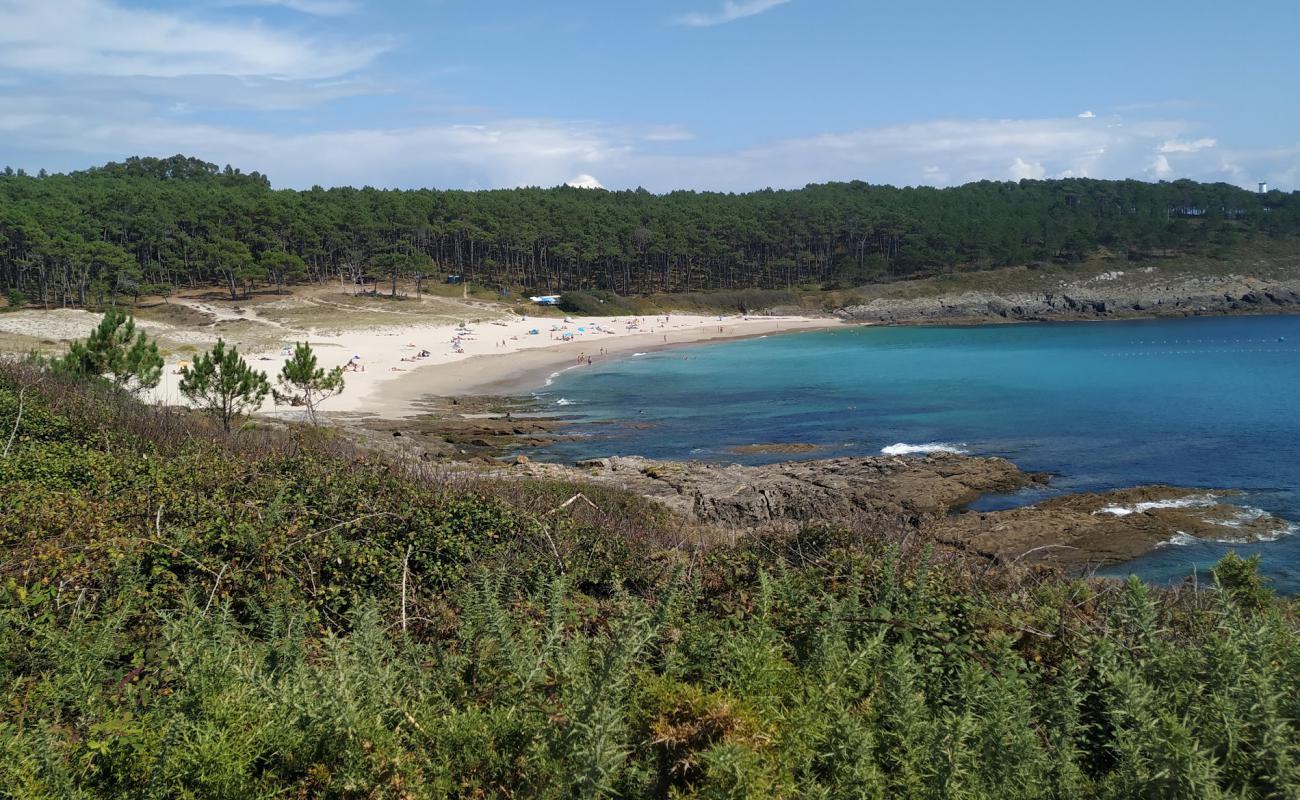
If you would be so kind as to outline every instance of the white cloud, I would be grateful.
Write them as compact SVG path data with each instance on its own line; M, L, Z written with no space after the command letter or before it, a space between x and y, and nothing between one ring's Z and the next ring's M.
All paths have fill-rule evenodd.
M627 152L626 147L582 126L543 121L518 120L489 125L438 125L400 129L358 129L289 134L252 132L159 116L135 121L115 115L86 119L56 109L25 115L0 115L0 132L19 149L40 149L70 154L73 168L132 155L168 155L178 152L269 174L276 185L303 188L314 184L395 187L433 186L475 189L531 185L556 186L575 176L588 177L598 167Z
M597 122L517 119L468 126L436 121L404 127L307 128L264 132L195 115L177 115L168 108L185 98L113 97L89 89L74 102L28 89L17 92L0 86L0 140L5 142L5 161L28 168L76 169L132 155L170 155L178 152L269 174L275 186L303 188L314 184L392 187L490 188L529 185L600 185L616 189L748 191L765 187L796 188L808 183L860 179L873 183L952 185L983 179L1074 177L1224 180L1250 187L1263 178L1285 191L1295 185L1300 146L1263 151L1219 147L1167 156L1158 149L1168 141L1198 141L1197 132L1186 122L1129 119L1121 128L1078 119L937 120L793 138L742 149L682 152L672 136L656 135L677 127L622 127Z
M1217 144L1217 140L1213 138L1201 138L1193 141L1181 140L1170 140L1162 143L1158 148L1158 153L1195 153L1206 149L1215 147Z
M1046 175L1046 170L1040 162L1026 162L1021 158L1017 157L1008 168L1008 172L1012 180L1016 181L1030 179L1034 180L1041 179Z
M326 16L334 16L356 12L361 5L353 0L228 0L223 4L231 7L254 6L279 6L307 14Z
M1090 110L1085 110L1077 115L1078 118L1083 119L1091 119L1096 117L1096 114Z
M176 77L111 77L81 76L52 85L48 82L26 86L25 92L39 95L49 105L76 105L94 104L109 97L113 103L130 102L155 103L157 108L168 108L173 113L206 112L240 109L263 111L305 109L342 98L392 93L391 87L365 80L310 81L216 75Z
M322 79L348 74L366 65L387 48L380 42L351 42L346 45L326 46L313 40L251 24L206 21L185 14L124 7L108 0L0 0L0 66L32 72L109 76L173 77L195 75L218 75L294 79Z
M950 183L950 178L948 174L939 167L935 165L925 167L922 171L922 177L921 184L931 186L942 186Z
M726 23L760 14L775 7L789 2L791 0L725 0L721 9L713 13L699 12L690 13L679 17L674 22L690 27L707 27Z
M604 187L597 178L589 174L583 173L565 182L565 185L576 188L589 189L603 189Z

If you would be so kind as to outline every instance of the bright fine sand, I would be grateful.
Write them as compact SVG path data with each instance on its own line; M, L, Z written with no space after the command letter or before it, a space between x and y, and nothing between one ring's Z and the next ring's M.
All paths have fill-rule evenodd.
M308 337L323 368L346 365L357 355L359 368L345 370L345 391L321 404L320 411L366 413L392 418L418 413L417 401L428 395L499 394L520 393L543 384L550 373L591 360L593 365L620 355L685 344L837 326L842 323L830 318L674 315L654 317L512 317L472 324L465 330L454 324L415 324L326 335L315 333ZM152 399L166 403L181 404L177 359L171 357ZM287 358L280 349L243 353L251 365L266 372L273 382ZM268 400L262 411L272 413L275 409ZM422 349L430 355L417 358Z

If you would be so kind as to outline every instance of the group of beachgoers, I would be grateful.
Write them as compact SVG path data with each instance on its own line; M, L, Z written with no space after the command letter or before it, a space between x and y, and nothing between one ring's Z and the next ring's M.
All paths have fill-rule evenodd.
M406 362L415 362L430 357L431 353L426 349L420 349L417 353L411 356L401 358L401 361ZM407 348L413 348L417 346L413 343L408 343Z
M400 359L402 362L417 363L422 360L431 356L431 352L427 349L421 348L412 341L405 346L408 350L418 348L418 352L408 356L404 356ZM398 372L402 372L407 370L401 367L393 366L389 371Z
M581 365L585 364L589 366L593 365L594 361L592 356L589 356L584 352L579 354L576 361L577 365ZM603 358L608 355L608 349L603 347L598 350L598 355Z
M614 335L618 332L593 322L580 325L567 316L562 323L552 324L548 331L550 340L563 343L576 341L577 337L591 333ZM626 331L656 333L658 327L670 324L671 315L665 314L648 323L646 318L635 317L620 321L617 317L611 320L612 324L623 324ZM464 342L475 340L474 331L462 323L455 331L450 340L452 351L457 354L465 354ZM407 344L405 348L418 350L414 354L403 356L400 360L407 363L417 363L433 355L428 349L420 347L413 342ZM365 365L360 354L354 354L341 368L347 372L365 372ZM518 341L521 336L513 335L506 339L495 340L495 346L500 349L509 348L510 341ZM576 358L577 364L594 365L594 357L584 351ZM286 344L281 348L280 356L285 357L292 356L292 347ZM601 346L595 356L603 358L608 355L608 349ZM182 362L172 371L179 374L189 362ZM528 335L540 335L541 330L534 328L528 331ZM404 372L405 368L394 366L389 371ZM494 320L493 324L505 327L506 323ZM717 321L722 322L724 318L720 314ZM261 360L271 360L264 355ZM669 338L665 334L664 342ZM724 331L720 325L719 332Z

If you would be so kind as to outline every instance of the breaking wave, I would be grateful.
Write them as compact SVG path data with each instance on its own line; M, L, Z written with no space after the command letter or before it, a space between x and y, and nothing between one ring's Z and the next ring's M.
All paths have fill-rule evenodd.
M1110 514L1116 516L1125 516L1135 513L1140 513L1156 509L1209 507L1217 504L1217 498L1212 495L1194 495L1180 498L1152 501L1140 502L1130 506L1112 505L1103 507L1095 512L1095 514Z
M939 452L959 454L965 454L970 452L958 446L940 442L920 444L897 443L882 448L881 453L887 455L901 455L934 453Z

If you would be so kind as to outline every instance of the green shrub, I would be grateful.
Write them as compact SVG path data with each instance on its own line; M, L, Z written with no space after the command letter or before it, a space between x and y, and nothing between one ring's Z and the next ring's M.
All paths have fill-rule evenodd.
M1294 601L1271 595L1251 561L1229 556L1216 569L1219 590L1197 591L993 571L925 545L831 527L743 537L734 548L688 549L659 509L611 490L553 481L504 486L430 479L352 448L324 430L252 431L230 438L203 416L142 406L119 392L0 365L0 426L15 418L19 384L27 387L19 432L0 477L0 797L778 797L857 798L1290 797L1300 790L1300 643ZM579 489L595 502L549 513Z
M604 290L573 290L562 293L558 306L566 312L596 316L617 316L632 315L638 313L630 300Z

